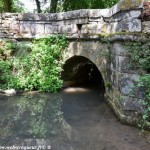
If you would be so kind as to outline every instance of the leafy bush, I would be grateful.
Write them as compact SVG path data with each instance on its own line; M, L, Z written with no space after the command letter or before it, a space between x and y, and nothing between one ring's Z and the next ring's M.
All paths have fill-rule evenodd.
M52 36L50 37L38 39L33 41L31 48L31 51L28 56L26 56L18 58L14 57L11 59L12 61L13 74L11 74L12 78L16 78L14 79L16 80L6 81L12 84L7 84L7 88L11 88L27 90L38 90L42 91L55 92L60 88L62 84L62 80L60 78L60 74L62 70L63 58L63 54L67 46L67 41L64 37ZM6 70L7 74L10 71ZM4 73L1 75L4 76ZM3 76L2 79L3 81Z
M10 40L7 40L3 41L5 40L0 40L0 57L5 56L4 58L9 57L10 57L16 48L16 43L15 42Z
M11 82L10 82L12 78L11 77L11 67L9 61L0 60L0 88L3 88L1 89L9 87Z

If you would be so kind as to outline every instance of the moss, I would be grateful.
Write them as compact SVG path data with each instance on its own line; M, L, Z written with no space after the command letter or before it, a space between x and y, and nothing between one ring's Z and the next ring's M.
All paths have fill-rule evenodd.
M104 35L107 31L107 24L103 24L103 26L101 27L101 31Z
M110 82L106 80L105 83L105 88L107 89L111 89L112 87L111 83Z
M120 10L124 10L132 8L135 8L141 5L143 1L144 0L122 0L120 3Z
M101 34L98 36L102 37L100 36L105 37L111 37L117 35L141 35L141 33L133 32L129 32L123 31L125 32L119 32L107 34Z
M127 32L123 31L125 32L119 32L107 34L108 33L93 34L95 33L88 34L88 36L97 36L101 38L107 38L112 37L116 35L121 35L119 36L123 35L127 35L140 36L147 36L147 34L139 32Z

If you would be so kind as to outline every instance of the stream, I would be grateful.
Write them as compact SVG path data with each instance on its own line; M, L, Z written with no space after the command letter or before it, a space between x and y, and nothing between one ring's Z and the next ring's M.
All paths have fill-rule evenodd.
M41 93L34 91L26 93L18 94L15 96L10 96L0 95L0 149L4 149L8 146L15 146L17 150L17 146L21 146L25 149L41 149L64 150L150 150L150 133L142 131L136 128L122 124L118 121L112 110L107 105L104 98L99 95L99 90L89 86L75 86L73 87L69 87L64 89L57 94Z

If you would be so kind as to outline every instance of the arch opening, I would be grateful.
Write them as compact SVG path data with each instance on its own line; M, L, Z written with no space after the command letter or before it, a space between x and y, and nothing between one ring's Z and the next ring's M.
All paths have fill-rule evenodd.
M91 61L87 58L82 56L74 56L70 58L66 61L66 62L63 67L62 78L64 82L63 87L80 86L97 88L100 92L101 95L104 95L105 91L104 81L102 76L96 65Z

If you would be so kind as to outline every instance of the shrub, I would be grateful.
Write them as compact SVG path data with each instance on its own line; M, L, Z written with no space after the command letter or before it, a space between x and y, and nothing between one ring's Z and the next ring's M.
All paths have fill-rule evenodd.
M67 47L67 41L65 37L57 36L50 36L52 37L48 37L35 40L32 42L31 51L28 56L19 57L21 58L14 57L6 62L4 64L0 70L4 69L7 63L7 66L2 73L1 81L2 80L3 80L7 83L5 87L10 88L20 89L27 90L37 90L51 92L55 92L60 88L62 84L62 80L60 78L60 74L62 70L63 60L63 54ZM9 67L8 63L12 62L12 67ZM9 73L12 71L11 68L13 68L13 72L14 73ZM9 79L13 78L13 80L9 80ZM7 76L5 77L4 76L7 74ZM7 78L8 75L8 79L3 79Z

